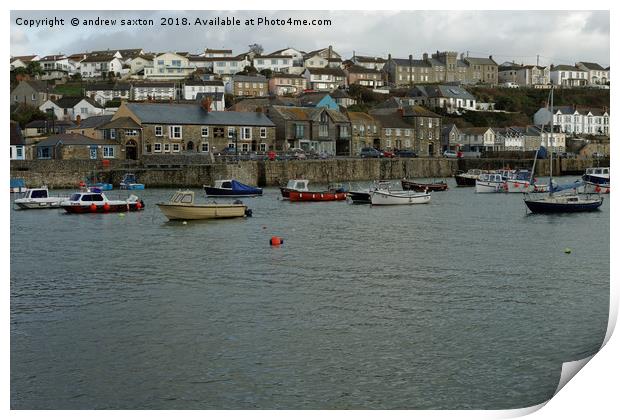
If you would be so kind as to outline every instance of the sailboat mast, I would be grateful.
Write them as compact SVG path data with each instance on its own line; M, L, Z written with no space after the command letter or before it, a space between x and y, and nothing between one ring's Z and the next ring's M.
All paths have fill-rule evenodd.
M551 112L550 129L549 140L548 144L550 153L550 169L549 190L549 195L552 196L553 194L553 151L552 147L554 128L553 117L554 119L553 96L553 84L551 87L551 97L550 102Z

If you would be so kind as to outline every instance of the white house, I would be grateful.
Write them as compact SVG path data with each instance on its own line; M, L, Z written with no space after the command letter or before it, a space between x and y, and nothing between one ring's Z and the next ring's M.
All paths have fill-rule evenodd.
M209 58L229 57L233 57L232 50L230 49L214 49L206 48L204 52L203 56Z
M214 80L212 81L188 81L183 84L183 99L188 100L195 100L199 93L219 93L217 92L225 93L225 87L223 82L218 80Z
M153 66L153 55L140 55L129 60L127 64L130 66L130 73L137 76L140 75L144 76L144 68Z
M328 90L330 91L341 87L346 86L346 76L343 70L339 68L332 68L327 67L323 68L308 68L301 74L306 78L308 87L314 90Z
M573 66L565 65L559 65L551 67L550 75L551 83L557 86L566 87L582 87L588 85L587 73L586 71Z
M286 48L284 49L278 50L271 53L270 56L275 55L275 56L279 55L292 57L292 67L304 67L304 52L293 48Z
M84 78L100 78L111 72L112 72L116 75L120 75L122 68L122 63L120 59L111 55L91 55L81 61L79 71L83 79Z
M521 65L513 63L507 63L498 67L498 81L500 84L510 82L515 83L521 87L528 87L545 86L550 83L550 68L547 66L525 65Z
M411 97L418 99L418 104L431 108L443 108L449 113L456 113L462 110L469 110L473 111L477 110L476 98L470 93L459 86L445 85L416 85L410 93Z
M85 86L85 96L95 100L95 101L101 105L105 105L108 101L117 100L129 100L131 87L129 83L118 82L112 85L110 84L96 84Z
M27 67L28 64L33 61L38 61L40 56L36 55L31 55L29 56L17 56L11 57L10 64L10 69L13 70L20 67Z
M570 134L609 135L609 113L606 109L588 108L578 108L571 106L561 106L559 107L554 107L553 120L553 125L559 128L561 132ZM551 114L548 108L540 108L534 115L534 123L538 125L549 124Z
M583 62L576 63L576 67L582 70L586 71L587 75L588 85L606 85L609 81L609 71L601 66L597 63Z
M380 57L360 56L354 54L350 61L359 66L374 70L382 70L385 65L387 61L386 59Z
M304 58L304 66L306 69L311 68L324 68L328 66L328 59L321 56L317 54L312 54L314 55L306 55Z
M233 75L241 71L243 71L245 67L250 65L252 63L246 55L240 55L233 57L225 57L209 58L212 60L213 64L212 68L214 73L220 75Z
M143 83L136 83L131 86L130 96L131 100L139 101L150 100L173 100L177 98L177 84L174 82L145 82Z
M255 56L253 59L253 66L260 72L261 70L268 69L276 73L287 73L289 69L293 66L293 57L288 55L278 55L273 54L265 56Z
M507 127L505 128L493 128L495 135L495 141L499 150L516 151L523 151L525 148L525 135L526 129L522 127Z
M193 72L195 68L191 67L187 57L174 53L168 52L155 56L151 65L144 66L144 79L161 80L177 80L186 78Z
M95 101L94 99L81 97L64 97L59 99L45 101L39 108L40 110L49 114L53 113L57 120L74 120L78 118L83 119L93 116L102 115L104 114L104 107Z

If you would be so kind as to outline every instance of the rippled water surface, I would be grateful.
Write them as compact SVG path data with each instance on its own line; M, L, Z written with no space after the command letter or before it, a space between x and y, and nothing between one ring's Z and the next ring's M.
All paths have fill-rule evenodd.
M292 203L280 200L278 189L267 189L263 197L243 200L253 209L254 218L190 223L168 222L153 204L170 196L174 190L150 189L140 192L147 206L141 213L66 215L57 210L11 211L11 407L17 409L209 409L213 408L328 409L495 409L524 407L548 400L557 386L562 362L594 354L606 333L609 296L609 199L598 213L566 215L527 215L520 194L476 194L472 188L456 188L452 179L450 191L434 194L429 205L384 207L355 206L344 203ZM267 243L272 235L284 237L285 245L274 249ZM128 195L114 190L109 198Z

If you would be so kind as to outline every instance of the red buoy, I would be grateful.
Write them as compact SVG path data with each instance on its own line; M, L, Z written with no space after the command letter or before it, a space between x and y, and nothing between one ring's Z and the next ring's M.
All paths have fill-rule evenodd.
M609 186L606 190L606 193L610 193L610 189Z
M92 203L89 207L89 208L91 212L95 212L97 211L97 207L96 204Z
M142 204L139 200L136 204L136 209L140 209L142 208Z
M110 206L109 203L106 202L103 206L104 211L107 212L110 210Z
M597 192L597 193L601 191L600 185L599 187L598 184L595 188L595 192Z
M270 245L273 246L279 246L284 243L283 239L279 237L275 236L273 236L270 240Z
M79 183L79 187L83 188L84 187L87 185L83 182L85 181L80 181Z

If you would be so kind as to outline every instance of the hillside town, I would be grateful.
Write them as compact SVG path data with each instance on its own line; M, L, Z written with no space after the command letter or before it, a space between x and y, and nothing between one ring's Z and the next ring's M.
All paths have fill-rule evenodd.
M232 50L207 48L200 52L148 52L140 48L107 50L40 56L11 56L11 160L63 159L115 159L140 160L145 156L186 155L201 156L206 162L231 155L238 159L284 158L387 157L477 157L496 152L533 152L550 137L553 152L570 156L601 156L609 154L609 102L610 68L591 62L577 62L573 65L545 65L497 61L493 56L476 57L450 50L405 57L343 56L332 45L308 52L290 47L266 53L261 45L252 44L246 52L234 54ZM551 86L565 92L551 112L544 101ZM527 108L514 102L529 99ZM594 104L578 97L598 98Z

